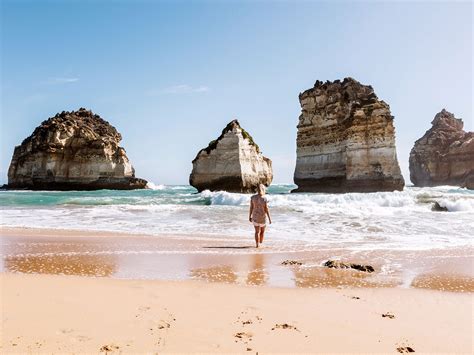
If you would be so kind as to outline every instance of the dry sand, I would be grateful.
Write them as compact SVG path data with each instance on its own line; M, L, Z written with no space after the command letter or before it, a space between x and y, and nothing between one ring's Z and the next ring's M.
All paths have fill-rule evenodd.
M398 348L410 347L417 352L442 352L473 353L473 293L458 293L413 289L388 288L346 289L294 289L236 285L190 281L154 281L48 275L32 275L0 273L2 318L1 353L96 353L233 352L258 353L283 352L373 352L396 353Z

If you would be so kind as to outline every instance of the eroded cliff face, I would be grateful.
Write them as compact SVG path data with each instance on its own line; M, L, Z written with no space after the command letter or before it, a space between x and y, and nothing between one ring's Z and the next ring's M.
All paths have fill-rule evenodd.
M144 188L147 182L142 179L135 178L134 170L123 148L119 146L121 136L114 127L97 115L88 110L82 108L77 111L69 112L63 112L41 123L28 138L15 148L8 174L8 188L21 188L41 190L84 190L107 189L127 189Z
M457 118L451 113L444 109L437 114L431 123L432 127L425 133L423 137L417 140L410 153L409 165L410 173L410 178L415 186L428 186L451 185L466 187L470 189L474 189L474 132L465 132L463 129L463 121Z
M297 159L294 180L298 187L294 192L368 192L402 190L404 186L404 180L401 174L396 155L394 124L388 104L378 99L372 87L364 85L351 78L346 78L342 81L326 82L317 81L314 87L301 93L299 97L302 110L299 120L297 138Z
M251 193L255 192L257 185L262 184L269 186L273 177L271 160L263 156L250 135L242 128L237 120L232 120L224 129L219 137L214 141L210 142L207 148L201 150L193 161L193 168L190 177L190 184L200 191L206 190Z

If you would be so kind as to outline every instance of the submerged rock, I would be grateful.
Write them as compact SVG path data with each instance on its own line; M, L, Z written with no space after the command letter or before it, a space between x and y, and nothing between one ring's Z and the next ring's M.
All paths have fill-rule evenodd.
M339 261L332 260L328 260L328 261L324 263L324 266L330 268L340 268L344 269L349 268L355 269L361 271L368 272L370 273L375 271L375 269L370 265L365 265L350 263L346 263Z
M448 208L440 205L438 202L434 202L434 203L431 208L432 211L439 212L447 212L448 210Z
M147 182L142 179L135 178L135 172L123 148L118 145L122 137L114 127L97 115L88 110L82 108L77 111L68 112L64 111L41 123L28 138L15 148L8 173L8 188L17 188L39 190L85 190L108 189L131 189L144 188Z
M293 182L299 186L294 192L368 192L402 190L404 186L404 180L401 174L396 154L394 125L388 104L378 99L372 87L364 85L351 78L346 78L342 81L326 82L316 81L314 87L301 93L299 97L302 110L299 119L297 138L297 159Z
M273 177L271 160L262 155L257 144L253 140L251 136L242 128L237 120L232 120L224 129L219 137L215 140L210 142L207 147L199 151L196 157L193 161L193 168L190 177L190 185L194 186L199 192L207 189L213 191L221 190L231 192L251 193L255 191L258 184L263 184L269 186Z
M419 139L415 143L411 151L409 160L410 178L415 186L428 186L451 185L459 186L474 189L474 132L465 132L463 129L463 121L457 118L451 113L444 109L437 114L432 122L432 127Z

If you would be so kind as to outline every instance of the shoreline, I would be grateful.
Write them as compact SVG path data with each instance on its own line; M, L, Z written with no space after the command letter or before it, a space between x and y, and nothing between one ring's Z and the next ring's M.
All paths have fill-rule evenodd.
M50 274L139 280L143 279L162 280L199 280L208 283L227 283L241 285L259 285L265 287L300 288L354 287L361 288L420 288L463 293L474 293L473 248L461 248L421 251L400 251L380 250L356 252L333 248L308 250L304 249L294 250L277 249L273 244L255 250L252 239L233 238L228 241L218 241L202 236L196 239L196 235L180 236L161 236L106 232L13 228L0 228L0 240L2 244L0 272L36 274ZM321 265L330 259L373 265L376 271L372 273L343 269L329 269Z
M4 291L2 295L2 343L0 348L3 353L44 352L104 353L183 352L239 353L276 352L283 353L308 352L366 352L393 353L409 347L418 352L441 352L472 353L472 314L466 311L472 307L472 295L428 290L382 288L346 289L329 288L313 289L292 289L204 283L193 281L121 280L105 278L47 275L20 275L0 273L0 282Z

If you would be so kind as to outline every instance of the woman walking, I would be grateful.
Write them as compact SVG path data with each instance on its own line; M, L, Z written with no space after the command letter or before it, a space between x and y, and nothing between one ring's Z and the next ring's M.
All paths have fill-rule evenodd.
M257 194L252 196L250 202L249 221L254 224L255 231L255 235L256 249L263 241L266 224L266 217L268 216L269 223L272 224L271 219L268 207L267 200L265 196L265 187L263 184L259 184L257 188Z

